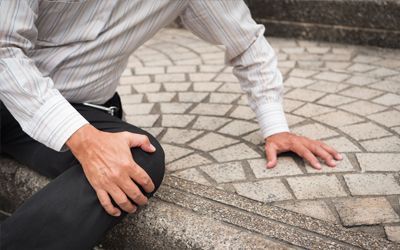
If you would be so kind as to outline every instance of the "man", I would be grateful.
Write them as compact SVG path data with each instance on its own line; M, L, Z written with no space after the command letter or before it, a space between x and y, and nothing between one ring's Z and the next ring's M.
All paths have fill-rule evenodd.
M138 206L145 204L161 184L164 173L164 152L157 140L147 132L121 120L121 106L119 97L115 92L120 75L125 67L130 54L163 27L179 16L186 27L206 41L226 45L226 64L233 66L233 73L237 76L244 91L248 93L250 106L256 113L263 135L266 140L267 168L276 166L278 152L292 151L307 159L316 169L321 167L316 157L320 157L330 166L335 166L335 161L341 158L337 152L323 143L290 133L282 109L282 77L277 67L276 56L263 36L264 26L255 23L246 5L241 0L133 0L129 1L71 0L54 1L38 0L1 0L0 5L0 97L2 102L1 113L1 151L41 174L54 179L46 187L35 194L1 224L0 249L88 249L97 243L109 229L121 220L126 214L135 212Z

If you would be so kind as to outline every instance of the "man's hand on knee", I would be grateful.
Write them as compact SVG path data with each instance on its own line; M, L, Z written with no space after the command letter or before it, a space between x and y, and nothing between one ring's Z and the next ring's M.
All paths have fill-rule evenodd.
M136 212L136 206L128 198L132 199L137 205L144 205L148 203L148 199L139 189L135 182L142 186L146 192L152 192L155 188L154 184L148 174L133 160L130 147L138 147L147 152L154 152L156 149L150 142L147 136L128 132L113 133L103 132L89 124L82 127L73 134L66 143L76 158L78 159L89 182L96 192L99 200L101 204L110 215L117 216L121 214L121 209L129 213ZM111 201L110 196L118 204L119 208L115 207Z

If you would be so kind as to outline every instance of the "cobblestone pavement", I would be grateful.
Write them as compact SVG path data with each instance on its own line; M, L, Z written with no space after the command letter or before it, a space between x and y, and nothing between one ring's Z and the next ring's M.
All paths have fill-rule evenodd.
M150 132L160 140L166 152L167 173L188 180L236 193L252 199L265 202L327 221L369 232L396 241L400 241L400 187L399 183L400 155L400 51L336 44L273 38L267 38L278 53L279 67L284 77L285 95L284 107L292 132L322 140L340 151L345 158L336 168L323 167L320 171L315 170L298 157L290 154L281 156L277 168L270 170L265 169L265 156L264 145L254 113L247 105L247 97L241 89L238 81L231 72L232 68L224 65L224 47L206 43L184 29L164 29L134 53L125 71L118 90L122 97L128 121Z

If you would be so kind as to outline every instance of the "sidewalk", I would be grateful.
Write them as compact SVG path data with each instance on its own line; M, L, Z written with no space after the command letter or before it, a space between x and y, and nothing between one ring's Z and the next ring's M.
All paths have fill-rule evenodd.
M118 90L123 96L123 101L128 121L144 128L154 134L161 142L166 151L168 174L187 180L210 186L317 218L367 232L396 241L400 240L399 172L400 168L400 51L366 47L272 38L267 39L279 54L279 67L285 79L285 109L292 132L322 140L342 152L345 158L335 169L324 166L320 172L315 170L293 155L282 156L277 167L272 170L265 170L265 157L263 145L254 114L247 105L247 99L229 68L224 66L224 47L207 44L184 29L165 29L149 41L132 56Z
M277 168L266 170L264 146L254 114L247 104L247 99L230 68L224 66L224 51L222 46L211 45L199 39L186 30L167 28L143 45L131 58L117 90L121 95L128 121L150 132L159 139L166 153L167 174L164 183L149 204L125 220L110 233L105 241L106 249L118 249L135 246L141 249L180 248L280 248L347 249L351 248L398 249L400 238L400 175L400 50L394 50L272 38L267 38L279 54L279 66L285 80L285 109L288 121L293 132L324 141L339 150L345 158L335 169L324 166L321 171L314 170L293 154L281 155ZM10 161L0 159L0 194L16 206L49 181Z

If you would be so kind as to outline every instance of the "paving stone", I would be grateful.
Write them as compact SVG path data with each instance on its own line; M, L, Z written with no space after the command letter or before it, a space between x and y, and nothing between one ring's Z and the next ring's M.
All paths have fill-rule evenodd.
M364 119L349 113L341 111L335 111L337 112L332 112L314 117L313 118L313 119L325 124L335 127L339 127L347 125L362 122L366 120Z
M289 126L290 127L294 125L304 121L305 119L301 117L289 114L286 114L286 119Z
M312 102L325 95L325 93L317 91L305 89L295 89L289 93L284 97L302 101Z
M387 236L390 241L399 242L400 242L400 226L385 226L385 232Z
M359 87L354 87L345 90L339 93L346 96L355 97L353 98L363 99L367 100L382 94L382 92L377 90L370 89Z
M376 122L389 127L396 126L400 125L400 113L399 111L391 110L390 111L382 112L374 114L368 116L368 118L375 121Z
M209 132L209 133L189 144L191 147L204 151L209 151L233 144L239 142L238 140L227 137L213 132Z
M264 145L265 143L262 135L260 130L257 130L241 138L253 144L254 145Z
M249 105L248 98L246 95L242 94L240 98L237 102L237 104L242 105Z
M166 142L173 143L183 144L193 139L203 133L203 131L192 130L184 129L172 128L168 128L167 131L162 138L162 141Z
M345 69L349 67L352 64L348 62L338 61L327 61L325 62L325 66L328 70L329 69L333 71L341 69Z
M190 103L160 103L161 114L162 113L184 113L188 108L192 106L192 104Z
M160 67L160 66L158 67L135 67L134 71L135 73L135 75L141 75L158 74L164 74L165 72L164 67Z
M199 68L200 72L220 72L224 67L224 65L200 65ZM228 68L231 73L232 69L230 68Z
M190 81L197 82L211 81L217 75L214 73L189 73L189 77Z
M376 83L369 86L369 87L386 91L394 93L400 94L400 85L398 82L392 81L380 81Z
M348 68L349 71L356 72L366 72L376 68L377 67L369 65L367 64L358 63L354 64Z
M209 186L211 186L211 184L204 177L199 171L193 168L191 168L178 172L172 173L172 175L185 179L191 181L201 184Z
M211 93L210 96L210 102L213 103L231 103L240 97L240 94L230 93Z
M231 73L220 73L215 79L215 81L228 82L239 82L237 77Z
M338 138L333 138L325 140L324 141L325 143L333 148L339 152L360 152L361 150L354 144L351 141L344 137L336 137Z
M211 92L214 91L222 85L222 83L220 82L195 82L194 84L193 82L193 87L194 91L207 91Z
M332 212L326 204L322 201L295 201L293 202L289 202L282 204L276 204L276 206L298 213L306 215L315 218L325 221L336 223L336 219Z
M307 48L307 50L309 53L316 54L324 54L328 52L329 52L330 48L328 47L311 47Z
M124 95L130 95L132 93L132 89L130 85L124 86L126 85L121 85L119 86L118 86L116 90L119 94L119 95L123 96Z
M228 118L219 117L207 116L200 116L193 125L192 127L195 129L214 130L215 130L218 128L219 128L230 121L232 120Z
M390 135L392 134L390 133L384 129L370 122L365 122L367 123L356 124L344 126L340 128L342 131L357 140L363 140L377 138Z
M322 58L322 60L331 61L349 61L351 59L352 55L350 54L324 54Z
M340 197L347 196L347 195L336 176L332 175L331 176L325 175L320 175L316 176L312 176L292 177L287 178L287 180L296 197L299 199L314 199L319 198Z
M144 94L132 94L130 95L124 95L120 96L121 100L121 103L126 104L141 103L143 99Z
M234 183L233 185L235 189L238 194L251 199L263 202L271 202L275 201L288 200L293 198L282 182L278 179L269 179L271 180L266 180L254 182L240 183Z
M134 104L129 104L123 105L123 109L127 116L134 115L149 114L152 109L154 105L153 103L138 103Z
M371 102L364 101L360 100L352 103L341 105L340 108L350 112L365 116L366 115L378 112L383 110L387 108L386 107L381 105L371 103Z
M333 112L336 109L331 108L316 104L311 103L307 103L307 104L303 106L292 113L294 114L306 117L311 117Z
M159 83L147 83L145 84L139 84L133 85L133 87L136 91L140 93L155 92L159 92L161 88L161 84Z
M365 173L361 174L348 174L343 176L349 189L352 195L385 195L400 194L400 186L396 181L393 175L389 174L370 174Z
M274 177L287 176L298 175L302 174L302 172L294 160L290 157L279 157L278 160L277 164L274 168L268 169L266 167L266 160L265 158L259 159L248 160L248 162L256 178L261 178Z
M167 74L161 74L155 75L155 82L174 82L185 81L185 74L181 73L171 73Z
M203 166L199 167L203 171L218 183L227 183L237 181L241 181L246 180L246 177L242 166L240 162L229 162L231 163L215 164Z
M400 171L400 154L392 153L357 153L356 156L362 170L370 172L371 171L391 171L395 172Z
M386 199L382 197L378 197L374 198L355 198L340 200L336 201L334 204L344 225L346 226L367 225L372 225L376 224L396 222L400 221L399 216L395 212Z
M319 72L317 71L311 70L297 69L293 69L290 73L290 75L296 77L301 77L299 78L303 79L307 77L309 77L316 74L317 73Z
M177 66L168 66L167 69L167 73L185 73L196 72L196 67L193 65L181 65Z
M185 127L196 117L193 115L186 115L178 114L180 115L168 114L164 114L166 115L162 115L162 123L161 123L163 127Z
M297 77L290 77L284 82L284 86L294 87L295 88L299 88L304 87L311 84L315 82L316 81L308 79Z
M300 135L312 138L317 140L329 137L339 135L336 132L322 125L315 123L311 124L309 124L298 127L292 128L292 132Z
M128 84L135 84L133 85L145 83L150 83L151 81L150 77L146 75L142 75L144 76L133 76L121 77L119 82L123 85Z
M368 72L365 74L375 77L385 77L395 75L399 73L398 71L390 70L392 69L382 68L378 68L376 69Z
M190 88L191 84L192 83L187 82L184 82L180 83L163 83L163 85L167 92L168 91L186 91Z
M378 80L370 77L358 76L352 76L352 77L346 80L345 82L350 84L362 86L370 84L377 81Z
M180 92L178 93L179 101L182 102L200 102L204 100L208 95L210 93L204 92Z
M180 147L165 143L162 143L161 145L164 150L165 154L165 162L166 164L177 159L187 155L193 152L193 150L182 147Z
M161 115L155 114L151 114L153 115L141 115L127 116L126 118L127 122L132 124L138 127L152 127L160 116Z
M306 171L309 173L325 173L344 172L350 172L355 170L353 166L346 155L345 154L341 154L343 158L341 161L336 161L337 163L336 167L330 167L325 164L322 160L320 161L321 163L322 168L319 170L316 169L311 166L308 162L305 164L306 168Z
M250 120L255 118L256 116L254 111L248 106L239 106L234 109L234 110L229 116L229 117L241 119Z
M378 139L369 140L360 142L360 143L367 151L372 152L400 152L400 138L396 136L389 136L391 137L386 137Z
M319 81L307 87L307 89L317 90L318 91L330 93L336 93L348 87L350 87L349 86L345 84L332 82L326 81Z
M172 100L176 94L177 93L169 92L162 92L158 93L146 93L146 96L150 103L151 102L168 102Z
M341 73L329 72L323 72L319 74L318 74L313 77L314 79L330 81L335 82L342 82L346 79L350 77L350 75Z
M397 105L400 104L400 95L390 93L386 93L388 94L385 94L372 100L373 102L384 105L389 106Z
M249 122L248 121L234 120L223 127L219 130L218 131L218 132L231 135L234 136L239 136L255 130L259 129L259 125L255 123Z
M241 88L240 84L238 83L225 83L216 91L221 92L238 93L243 94L241 93L245 93L244 92Z
M351 102L356 100L356 99L339 95L334 94L330 94L326 96L317 101L317 103L325 105L334 107Z
M169 171L174 171L182 169L190 168L196 166L213 163L210 160L200 155L195 153L185 157L166 165L166 169Z
M194 114L207 115L217 115L221 116L225 115L232 106L231 105L223 104L217 104L203 103L199 103L190 113Z
M304 102L293 100L287 99L285 98L283 103L283 107L285 112L291 112L304 104Z
M282 51L288 54L303 54L304 50L304 48L298 47L295 47L291 48L282 48Z
M122 72L121 76L123 77L128 76L132 76L132 72L131 69L127 68Z
M357 55L353 60L354 62L365 63L370 63L375 62L381 60L382 60L382 58L374 56L364 55Z
M241 144L238 144L221 149L219 149L210 153L212 157L218 161L218 162L222 162L247 159L256 158L260 157L260 155L255 151L243 143L239 143Z

